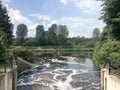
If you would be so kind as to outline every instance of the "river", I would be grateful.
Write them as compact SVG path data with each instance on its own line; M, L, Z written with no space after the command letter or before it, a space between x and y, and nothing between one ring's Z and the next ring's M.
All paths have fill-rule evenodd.
M93 61L89 58L83 58L73 57L69 57L68 60L67 60L49 59L49 62L44 62L43 65L40 65L25 71L20 74L17 84L18 86L18 90L100 90L100 72L94 65Z

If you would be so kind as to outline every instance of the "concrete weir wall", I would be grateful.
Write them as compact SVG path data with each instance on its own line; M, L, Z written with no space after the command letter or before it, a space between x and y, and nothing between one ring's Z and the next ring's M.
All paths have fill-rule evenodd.
M101 90L120 90L120 77L114 74L110 74L108 69L101 69Z
M17 82L16 84L17 80L17 68L13 69L15 70L7 70L6 73L1 73L0 76L0 90L17 90Z

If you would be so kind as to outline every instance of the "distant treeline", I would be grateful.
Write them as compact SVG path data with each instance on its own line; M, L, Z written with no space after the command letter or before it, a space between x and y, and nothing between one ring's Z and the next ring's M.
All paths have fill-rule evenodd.
M69 32L66 25L61 25L53 24L47 29L49 30L45 30L43 25L38 25L36 28L36 32L35 37L32 37L26 38L27 34L27 25L23 24L21 24L17 26L16 34L16 38L14 38L14 42L13 45L18 46L55 46L70 47L94 47L95 42L96 41L91 38L80 37L79 36L77 37L73 37L69 38L69 36L68 38Z

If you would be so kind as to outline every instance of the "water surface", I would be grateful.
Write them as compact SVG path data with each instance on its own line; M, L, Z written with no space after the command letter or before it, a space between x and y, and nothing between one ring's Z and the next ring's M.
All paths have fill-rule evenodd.
M18 90L100 90L100 81L99 72L94 65L92 60L88 58L81 58L73 57L69 57L68 60L67 60L49 59L49 62L44 62L43 65L40 65L34 68L24 71L20 76L18 80Z

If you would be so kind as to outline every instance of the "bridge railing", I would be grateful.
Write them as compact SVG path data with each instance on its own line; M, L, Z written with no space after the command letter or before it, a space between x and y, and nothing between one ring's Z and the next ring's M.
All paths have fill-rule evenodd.
M105 67L108 68L109 72L109 74L114 73L115 74L119 74L120 76L120 61L118 60L113 60L109 57L105 57Z

